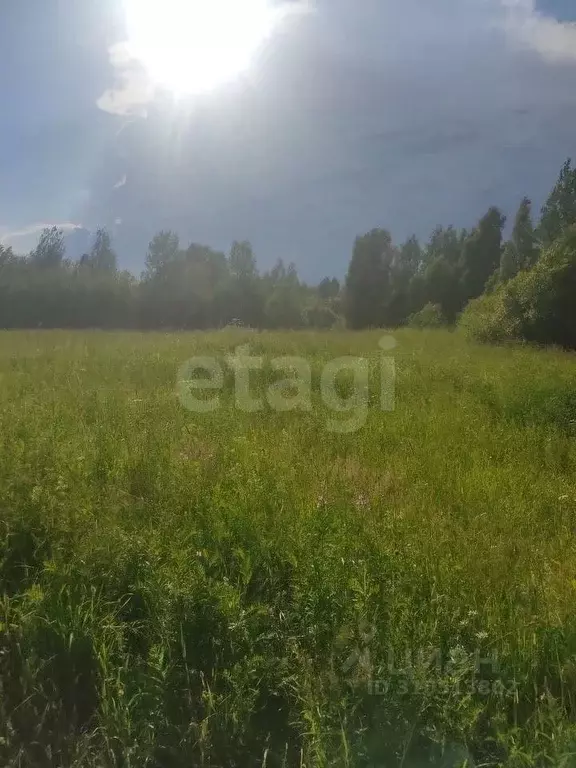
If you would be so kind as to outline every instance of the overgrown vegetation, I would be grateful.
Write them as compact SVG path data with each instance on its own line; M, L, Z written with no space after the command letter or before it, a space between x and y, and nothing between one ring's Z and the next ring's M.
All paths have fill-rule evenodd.
M415 313L408 318L408 325L413 328L440 328L448 324L440 306L429 303L418 312Z
M466 308L460 323L475 339L488 342L494 342L518 339L544 344L552 342L567 348L576 348L576 314L574 310L574 298L576 294L576 229L571 229L544 252L536 264L530 269L519 272L514 278L504 283L493 293L477 299Z
M8 766L169 766L336 766L555 767L572 765L576 748L575 687L576 507L574 430L576 361L564 352L470 346L459 333L398 331L396 411L384 414L374 397L365 428L350 436L327 432L323 408L301 413L241 413L235 406L232 381L226 376L220 410L204 414L189 413L176 398L177 370L191 355L226 356L243 343L265 357L300 354L313 364L315 388L324 362L353 351L380 365L380 333L259 334L230 330L208 334L107 334L99 332L11 332L0 335L0 764ZM254 386L269 386L274 375L266 368Z

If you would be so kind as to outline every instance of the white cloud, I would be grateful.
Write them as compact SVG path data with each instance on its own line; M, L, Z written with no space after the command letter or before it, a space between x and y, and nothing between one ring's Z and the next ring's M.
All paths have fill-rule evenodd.
M32 237L38 235L46 228L57 227L65 232L70 232L84 227L80 224L69 222L42 222L28 225L19 229L13 230L5 228L0 228L0 242L8 245L19 239Z
M504 12L504 26L511 40L538 53L544 58L553 62L576 61L576 23L565 21L561 21L536 9L535 0L501 0Z
M127 176L125 173L119 180L115 185L114 183L113 189L119 189L126 185L127 181Z
M97 106L102 110L109 113L124 116L147 116L146 105L154 99L155 89L143 67L130 56L125 43L118 43L110 47L109 51L110 61L115 71L116 83L114 87L106 91L97 101Z

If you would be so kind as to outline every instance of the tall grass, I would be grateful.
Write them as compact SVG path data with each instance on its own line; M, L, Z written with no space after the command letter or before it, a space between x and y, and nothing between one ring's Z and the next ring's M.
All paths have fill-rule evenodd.
M517 347L476 347L448 332L401 331L396 334L397 393L394 413L382 412L374 398L365 428L351 435L327 432L325 408L299 413L243 413L236 408L231 380L227 376L221 409L198 415L183 408L175 392L178 369L193 354L224 356L243 343L264 356L303 355L313 363L315 383L323 361L349 353L379 360L378 333L266 334L226 331L209 334L4 333L0 338L0 762L1 766L188 767L249 766L327 768L331 766L571 766L576 764L576 451L576 358L565 353Z

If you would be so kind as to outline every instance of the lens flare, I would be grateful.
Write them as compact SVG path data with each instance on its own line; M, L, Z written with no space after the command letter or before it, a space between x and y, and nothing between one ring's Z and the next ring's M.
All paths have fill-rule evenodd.
M177 94L194 94L212 90L234 79L250 67L258 51L286 13L280 9L271 7L268 0L124 0L125 15L128 35L127 47L129 55L141 63L152 82Z

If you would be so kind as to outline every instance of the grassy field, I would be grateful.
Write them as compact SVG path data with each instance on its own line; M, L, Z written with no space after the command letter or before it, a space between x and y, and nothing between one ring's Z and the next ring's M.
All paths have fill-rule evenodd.
M232 330L208 334L2 333L0 344L0 766L277 767L576 766L576 357L556 351L472 346L451 332L398 331L395 351L383 353L379 333L263 334ZM220 409L200 414L183 407L177 384L182 363L197 354L222 359L242 343L267 360L280 355L303 355L313 366L314 408L299 413L244 412L236 407L231 371L225 374ZM376 373L385 354L394 356L397 375L395 411L381 411L374 375L366 425L348 434L327 429L328 410L319 399L320 372L330 359L350 354L369 358ZM274 376L267 362L254 387L269 388Z

